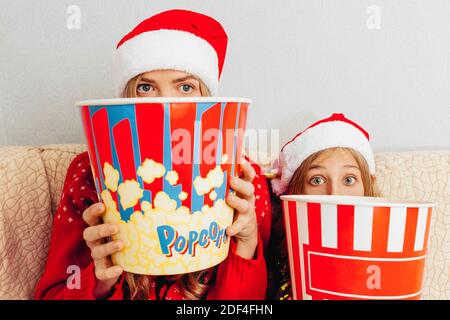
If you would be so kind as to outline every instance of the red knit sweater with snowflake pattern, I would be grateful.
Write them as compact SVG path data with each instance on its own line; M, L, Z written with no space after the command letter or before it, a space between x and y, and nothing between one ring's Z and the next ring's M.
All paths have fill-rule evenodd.
M59 205L54 217L48 259L43 273L35 289L35 299L52 299L89 300L94 299L93 292L97 282L94 271L94 264L90 251L83 238L83 231L88 226L82 218L82 214L86 208L99 201L94 185L88 153L84 152L76 156L70 165L66 177ZM225 300L230 299L265 299L267 283L267 273L263 247L267 248L271 226L271 211L267 183L258 166L252 163L257 175L253 181L256 200L255 205L259 234L259 241L254 259L246 259L239 256L235 253L236 245L234 241L230 241L230 251L228 257L216 267L215 280L207 293L207 299ZM169 283L163 284L151 279L149 299L158 299L177 300L186 299L177 283ZM124 299L125 294L124 285L124 274L122 274L108 299ZM69 277L73 275L74 265L80 268L79 286L67 285Z

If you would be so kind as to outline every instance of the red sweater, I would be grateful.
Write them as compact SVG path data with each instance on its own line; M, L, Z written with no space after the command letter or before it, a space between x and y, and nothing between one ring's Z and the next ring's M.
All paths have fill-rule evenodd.
M87 225L82 218L82 214L86 208L99 201L93 180L88 153L84 152L75 157L68 169L60 202L53 221L53 227L48 258L44 272L36 287L35 299L80 299L85 300L94 299L93 293L96 283L96 278L94 272L94 263L92 259L90 250L83 239L83 232ZM256 254L254 259L246 259L239 256L235 253L236 247L234 241L230 241L230 252L227 258L216 267L217 271L214 284L207 293L207 299L264 299L266 294L267 280L267 272L263 248L267 248L271 226L271 211L267 183L259 168L256 164L252 164L257 174L253 182L255 189L256 202L255 206L258 224L259 236L259 241ZM151 291L149 295L150 299L157 299L157 292L164 291L165 299L186 299L177 283L168 285L161 289L161 285L151 280ZM124 299L124 274L122 274L109 299ZM80 270L80 288L74 288L66 285L68 278L75 274L72 266L78 266Z

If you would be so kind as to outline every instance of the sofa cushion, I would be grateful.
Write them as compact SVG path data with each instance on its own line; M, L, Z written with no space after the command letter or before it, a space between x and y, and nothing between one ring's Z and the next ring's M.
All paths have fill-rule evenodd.
M60 144L56 145L48 145L37 148L31 147L0 147L0 299L31 299L34 294L34 288L45 267L51 233L52 220L58 204L67 170L73 158L78 154L86 150L86 146L82 144Z
M55 213L60 200L61 195L66 174L69 166L73 158L78 154L88 150L85 144L57 144L55 145L46 145L39 148L46 172L48 180L51 200L51 213Z
M49 214L51 205L49 187L45 169L39 150L31 147L2 147L0 151L0 299L31 299L36 281L42 271L46 259L48 242L49 243L52 218Z

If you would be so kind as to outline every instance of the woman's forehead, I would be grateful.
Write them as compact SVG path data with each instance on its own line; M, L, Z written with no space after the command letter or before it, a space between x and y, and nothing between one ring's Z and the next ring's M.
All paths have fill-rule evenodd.
M188 77L196 79L198 78L189 73L183 71L166 69L162 69L160 70L153 70L142 74L142 78L171 78L169 79L178 78L184 78Z

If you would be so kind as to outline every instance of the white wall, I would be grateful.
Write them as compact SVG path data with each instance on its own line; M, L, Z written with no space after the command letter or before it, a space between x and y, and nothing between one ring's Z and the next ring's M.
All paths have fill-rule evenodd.
M0 0L0 144L37 145L55 143L84 143L78 112L72 103L82 99L110 97L113 91L110 75L112 49L121 37L143 19L163 10L176 7L200 11L209 14L222 22L230 37L228 56L223 74L220 96L249 96L254 102L248 121L249 128L279 128L282 143L312 121L339 111L359 122L372 134L374 150L450 149L450 2L446 0L344 0L286 0L280 1L258 0L171 1L125 0L41 0L37 1L15 0ZM66 25L69 5L77 5L81 10L81 30L69 30ZM370 5L377 5L381 10L380 29L372 30L365 25L372 14L365 12Z

